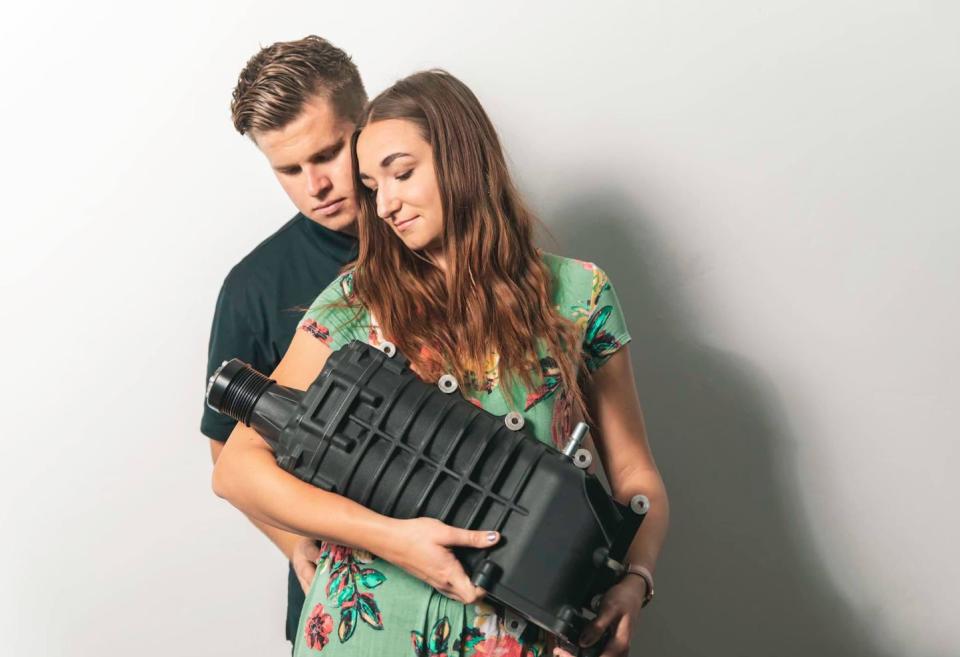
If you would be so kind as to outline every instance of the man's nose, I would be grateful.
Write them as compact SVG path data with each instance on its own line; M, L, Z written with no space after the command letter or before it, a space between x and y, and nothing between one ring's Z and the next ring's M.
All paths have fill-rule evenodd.
M332 188L332 182L325 172L318 169L307 169L307 191L310 196L317 197L321 197Z

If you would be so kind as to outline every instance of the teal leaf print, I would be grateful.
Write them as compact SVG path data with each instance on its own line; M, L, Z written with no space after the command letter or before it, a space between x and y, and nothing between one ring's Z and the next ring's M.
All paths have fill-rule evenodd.
M612 312L612 306L604 306L594 313L590 318L585 335L584 341L588 344L597 339L598 335L602 330L605 325L607 320Z
M368 589L376 588L385 582L387 578L378 570L368 565L374 560L373 556L366 552L323 542L321 546L321 557L318 561L318 570L331 564L330 575L325 588L329 600L335 601L332 606L340 608L341 614L338 632L341 642L347 641L354 633L359 620L374 629L383 630L383 617L372 593L361 592L361 587Z
M328 598L342 590L342 585L344 578L344 574L342 570L336 568L331 571L331 575L325 588L326 593Z
M606 357L617 351L623 345L616 337L604 330L607 321L613 311L613 307L608 305L601 308L590 317L585 333L583 345L588 367L592 370L596 370L605 361Z
M427 652L422 633L415 631L411 631L411 639L414 651L416 657L428 657Z
M353 606L341 608L341 616L338 630L338 634L341 644L350 639L354 632L356 627L357 609Z
M375 569L369 568L361 571L360 574L363 586L371 589L379 586L387 579L384 575Z
M451 628L448 617L444 617L437 621L431 632L429 643L425 642L423 635L417 631L411 631L411 640L414 651L415 657L447 657L446 655ZM456 651L456 644L460 643L458 640L455 644Z
M483 639L483 635L479 628L467 626L463 630L459 638L453 642L453 653L458 653L471 654L473 647Z
M353 301L353 272L351 271L344 275L340 282L341 293L344 301Z
M431 633L429 648L431 654L441 654L446 652L450 633L450 624L447 617L442 617L435 625Z
M375 629L379 630L383 629L382 615L376 602L371 594L361 593L358 598L358 604L360 611L361 618L369 625Z
M552 395L560 386L561 380L559 367L555 360L548 356L540 360L542 383L534 390L528 394L525 403L525 410L529 410L536 404Z
M347 601L353 598L356 592L355 587L351 584L344 587L338 596L336 606L340 607Z

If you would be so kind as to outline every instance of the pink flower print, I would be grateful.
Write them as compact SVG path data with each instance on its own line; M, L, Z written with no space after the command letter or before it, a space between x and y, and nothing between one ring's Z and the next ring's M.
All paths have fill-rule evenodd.
M305 628L305 639L308 647L314 650L321 651L325 647L329 640L329 635L333 628L333 620L330 614L325 612L323 604L316 604L307 621Z

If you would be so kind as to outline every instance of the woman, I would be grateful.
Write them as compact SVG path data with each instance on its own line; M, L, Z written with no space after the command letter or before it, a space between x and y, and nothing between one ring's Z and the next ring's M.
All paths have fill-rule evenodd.
M422 379L435 383L445 372L454 374L466 399L495 414L521 411L527 429L543 442L559 445L579 417L594 424L595 444L616 498L623 503L639 491L651 498L651 510L629 551L627 560L652 572L668 526L668 499L647 443L626 345L629 339L613 288L595 265L539 252L532 244L533 219L512 184L494 128L470 89L444 71L427 71L403 79L369 103L354 140L354 174L359 203L359 256L354 266L324 290L306 314L287 353L272 377L285 386L304 389L316 378L331 352L354 338L374 344L392 341ZM547 649L544 635L532 625L518 638L507 633L497 609L481 600L485 591L473 586L450 549L455 546L489 547L501 538L494 532L460 530L428 518L397 520L381 516L343 497L314 488L277 468L269 448L253 431L238 424L215 466L214 489L250 516L300 534L322 539L320 564L301 619L296 655L543 655ZM646 576L628 575L604 596L600 614L584 635L589 644L609 628L611 638L604 656L624 656L650 585Z

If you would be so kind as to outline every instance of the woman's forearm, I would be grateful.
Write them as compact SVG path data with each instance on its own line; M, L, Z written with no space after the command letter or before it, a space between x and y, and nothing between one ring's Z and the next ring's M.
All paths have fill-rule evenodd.
M243 426L238 426L218 459L214 469L213 484L214 492L228 501L252 519L297 534L331 541L338 544L362 548L383 557L389 544L388 535L392 520L342 496L317 488L298 479L277 466L272 452L255 432Z
M650 500L650 508L628 550L626 561L643 566L653 572L667 533L669 524L669 502L662 479L656 470L648 470L634 473L627 479L619 483L617 489L613 491L616 500L626 505L632 496L642 492Z

